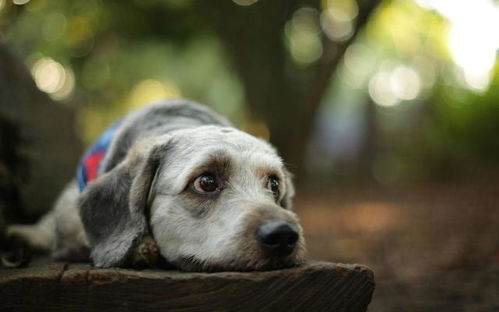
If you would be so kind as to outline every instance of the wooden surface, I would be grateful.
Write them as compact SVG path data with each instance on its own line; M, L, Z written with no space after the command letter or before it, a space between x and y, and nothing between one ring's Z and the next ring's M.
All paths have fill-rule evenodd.
M38 262L27 268L19 269L0 269L0 311L94 311L109 310L113 312L124 311L365 311L371 299L374 288L373 272L364 266L315 262L296 268L275 271L243 273L237 272L202 273L187 273L175 271L157 270L96 269L85 264Z

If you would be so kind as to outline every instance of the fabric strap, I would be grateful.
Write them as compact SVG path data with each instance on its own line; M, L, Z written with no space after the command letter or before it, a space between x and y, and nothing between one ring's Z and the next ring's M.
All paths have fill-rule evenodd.
M77 168L77 173L76 177L78 185L80 192L84 189L87 183L97 178L101 164L111 143L113 137L116 132L121 124L121 120L116 122L105 130L102 134L87 150L80 161Z

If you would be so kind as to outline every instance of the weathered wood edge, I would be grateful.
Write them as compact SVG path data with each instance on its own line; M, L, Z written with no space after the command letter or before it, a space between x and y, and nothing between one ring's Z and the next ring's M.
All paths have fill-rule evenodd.
M25 268L7 269L0 269L0 287L3 287L10 282L21 279L52 280L56 280L63 282L69 278L76 275L85 274L91 276L103 275L108 275L110 279L103 279L98 281L98 283L112 283L124 279L181 280L186 280L194 278L201 279L216 278L257 281L277 276L283 274L299 274L304 272L317 271L321 271L328 272L333 275L343 275L350 271L355 271L364 275L374 283L374 274L372 270L366 266L358 264L349 264L312 261L300 266L286 269L267 271L237 272L228 271L211 273L191 272L183 272L176 270L139 270L120 268L101 269L92 267L91 265L84 263L48 262L44 261ZM89 283L95 282L90 279Z
M370 269L362 265L319 262L310 262L302 266L288 269L258 272L233 272L197 273L162 270L99 269L94 268L87 264L48 262L21 269L0 270L0 302L5 302L5 306L0 305L0 310L33 310L54 311L80 308L84 305L88 311L96 311L105 308L113 308L117 311L143 310L154 311L165 309L188 311L223 310L230 311L272 310L303 311L311 307L315 311L366 311L374 290L374 276Z

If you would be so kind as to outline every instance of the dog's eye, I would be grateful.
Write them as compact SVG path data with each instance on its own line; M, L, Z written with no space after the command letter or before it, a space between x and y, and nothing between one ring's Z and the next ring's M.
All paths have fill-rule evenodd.
M193 183L192 186L194 190L195 191L201 194L206 194L213 193L219 191L220 191L220 186L216 178L213 174L209 173L203 173L203 174L196 178Z
M267 183L267 187L273 192L275 200L277 201L278 200L280 196L279 187L280 183L278 178L274 176L270 176Z

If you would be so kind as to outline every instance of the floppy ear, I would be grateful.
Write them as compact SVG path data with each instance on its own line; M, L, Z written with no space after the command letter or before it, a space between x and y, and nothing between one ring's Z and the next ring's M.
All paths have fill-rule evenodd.
M160 158L168 148L166 143L154 146L150 144L143 145L139 143L132 148L123 162L88 185L80 197L79 210L91 251L91 257L96 267L107 267L124 265L128 257L136 246L148 232L147 211L148 194L151 188L153 179L160 163Z
M292 200L295 194L295 190L293 182L293 176L291 172L289 172L286 168L284 169L285 179L284 177L285 187L286 191L281 201L281 204L285 209L292 210Z

